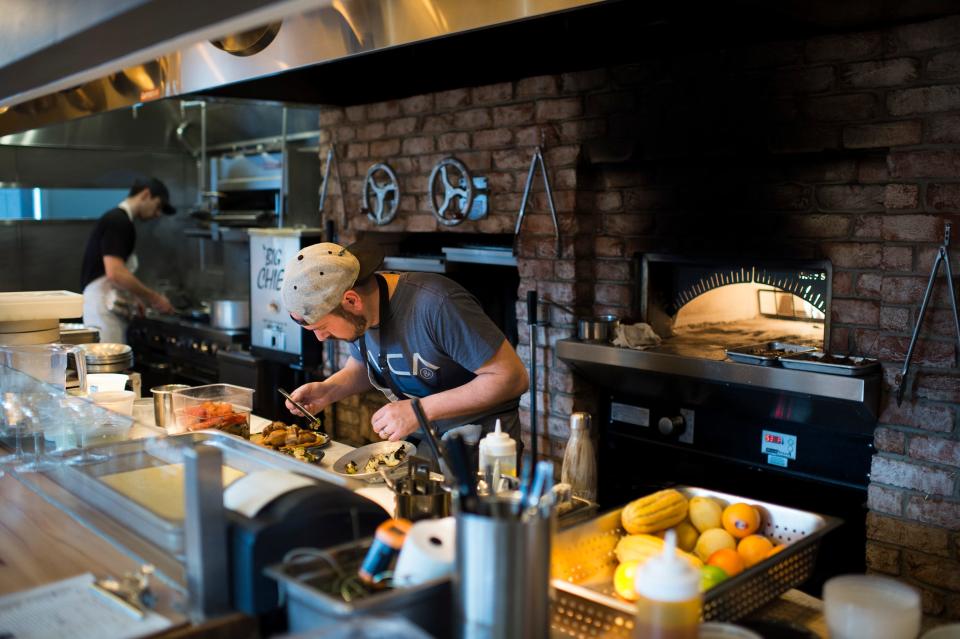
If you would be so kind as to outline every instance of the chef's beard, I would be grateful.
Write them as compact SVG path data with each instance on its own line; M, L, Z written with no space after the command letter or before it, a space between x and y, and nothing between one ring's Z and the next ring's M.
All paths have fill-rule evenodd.
M341 306L337 306L330 312L346 320L352 324L354 332L353 337L341 338L331 336L332 339L351 342L360 338L364 333L367 326L367 322L365 318L362 314L354 314L348 311Z

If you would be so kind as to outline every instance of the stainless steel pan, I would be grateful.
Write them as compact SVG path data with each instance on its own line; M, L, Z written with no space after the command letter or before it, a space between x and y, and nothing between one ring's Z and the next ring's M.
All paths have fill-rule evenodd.
M250 322L249 301L245 300L225 300L213 300L210 304L210 320L213 327L224 329L232 329L236 330L249 328Z

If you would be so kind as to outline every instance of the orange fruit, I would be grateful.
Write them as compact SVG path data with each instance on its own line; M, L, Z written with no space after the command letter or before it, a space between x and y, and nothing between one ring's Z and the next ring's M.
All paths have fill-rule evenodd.
M748 568L762 561L769 556L770 551L774 548L773 544L770 540L763 536L754 534L741 539L737 547L737 551L743 559L747 568Z
M628 601L637 601L639 597L635 590L635 577L637 569L641 562L632 560L620 563L615 572L613 581L615 591L619 596Z
M742 538L754 534L760 527L761 520L759 512L753 507L744 503L736 503L727 507L722 514L722 524L724 529L736 538Z
M744 570L745 566L743 559L736 550L726 548L718 550L711 555L707 563L708 565L718 567L724 570L731 578Z
M767 553L766 558L768 558L772 556L785 549L786 544L781 544L772 547Z

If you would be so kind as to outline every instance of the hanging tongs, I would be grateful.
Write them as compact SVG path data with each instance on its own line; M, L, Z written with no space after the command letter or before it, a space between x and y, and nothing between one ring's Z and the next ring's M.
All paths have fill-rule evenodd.
M930 276L902 369L896 378L896 402L899 407L902 401L907 383L908 373L912 356L924 318L928 304L932 295L941 262L945 266L954 322L957 334L958 345L960 345L960 318L957 311L956 296L954 289L952 271L948 252L951 230L951 223L945 223L943 244L939 247L936 259L933 264Z
M557 258L561 257L562 251L558 218L550 184L548 170L543 157L541 147L537 146L533 155L526 180L515 229L515 239L519 237L535 173L538 163L541 168L545 191L552 220L554 227L557 246Z
M336 145L331 143L327 153L323 172L319 198L318 209L321 214L324 212L326 200L329 189L329 185L331 166L335 165L337 185L340 193L341 201L341 212L342 216L341 223L343 229L348 228L348 221L346 211L346 192L344 188L343 181L340 171L340 162L336 149Z

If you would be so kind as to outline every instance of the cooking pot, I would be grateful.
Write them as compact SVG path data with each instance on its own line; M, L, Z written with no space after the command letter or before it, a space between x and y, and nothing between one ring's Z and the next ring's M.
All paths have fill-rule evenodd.
M577 336L579 340L586 342L597 343L610 343L616 335L617 328L619 327L619 319L613 315L601 315L596 317L586 318L578 318L577 322L578 330Z
M246 300L213 300L210 304L210 319L212 327L223 329L249 329L250 323L249 302Z

